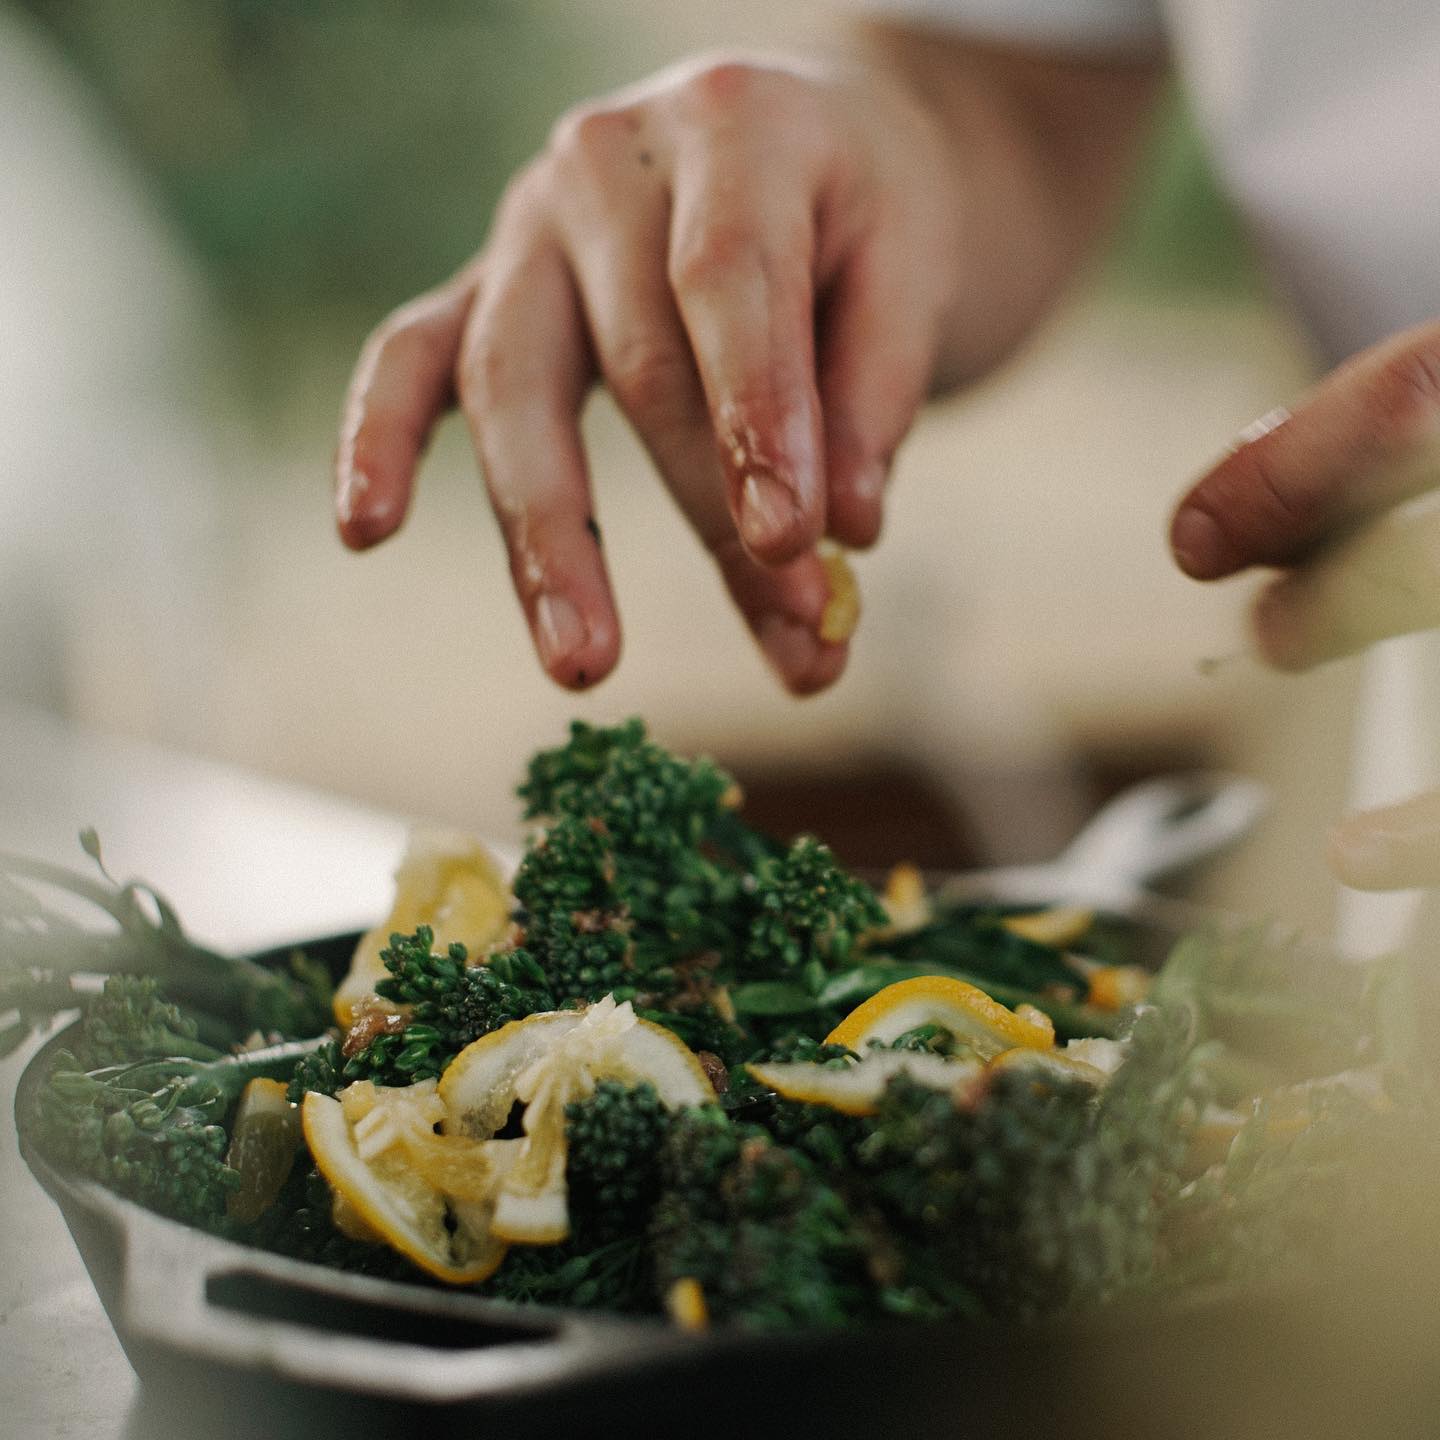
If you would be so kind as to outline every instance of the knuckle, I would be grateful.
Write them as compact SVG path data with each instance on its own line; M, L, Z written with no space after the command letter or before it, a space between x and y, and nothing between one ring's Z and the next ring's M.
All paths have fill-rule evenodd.
M755 265L758 253L757 241L750 226L742 222L711 219L675 236L668 264L668 279L676 292L708 290L726 284L738 271Z
M552 129L549 149L565 163L588 165L607 159L613 153L618 142L633 134L638 127L639 117L634 107L591 103L573 108L561 116Z
M623 409L632 414L656 415L672 409L684 387L684 379L688 374L688 359L667 342L644 334L638 334L621 339L606 358L605 367L607 383Z
M1409 439L1418 429L1432 429L1440 415L1440 339L1405 348L1385 361L1376 372L1367 389L1363 400L1365 423L1381 438Z
M732 57L717 56L703 62L690 79L687 89L694 104L702 110L733 110L744 104L751 96L760 78L761 72L755 65Z

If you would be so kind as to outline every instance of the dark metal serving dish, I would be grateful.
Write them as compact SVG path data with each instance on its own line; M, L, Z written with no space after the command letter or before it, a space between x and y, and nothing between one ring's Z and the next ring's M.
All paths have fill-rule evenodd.
M1333 1353L1334 1327L1315 1333L1328 1301L1291 1292L1210 1292L1114 1307L1100 1314L1042 1326L899 1323L840 1335L681 1334L662 1323L518 1306L468 1293L374 1279L305 1264L236 1244L160 1217L92 1183L64 1176L38 1152L29 1116L63 1031L33 1056L16 1089L16 1122L24 1159L61 1211L127 1355L145 1385L146 1408L167 1435L378 1436L790 1435L1189 1436L1357 1434L1336 1428L1370 1387ZM1128 906L1138 939L1158 953L1198 918L1189 908L1137 897ZM306 952L343 970L357 938L351 934L313 942ZM1007 888L1015 899L1029 900L1022 882ZM258 958L276 964L289 947ZM1135 877L1115 875L1116 894Z

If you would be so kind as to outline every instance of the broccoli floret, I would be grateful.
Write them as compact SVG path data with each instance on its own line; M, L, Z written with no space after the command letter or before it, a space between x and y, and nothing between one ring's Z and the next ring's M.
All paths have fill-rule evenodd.
M764 862L756 872L751 915L739 959L743 974L766 978L798 973L809 977L817 989L823 972L846 961L858 937L865 931L885 923L885 911L871 888L842 869L828 848L811 838L801 837L783 857Z
M305 1093L313 1092L332 1097L349 1082L343 1074L345 1061L338 1041L328 1038L298 1062L287 1086L287 1098L291 1104L302 1104Z
M102 993L84 1011L74 1055L81 1069L93 1070L143 1059L182 1056L200 1059L216 1059L222 1052L198 1039L198 1025L161 994L158 982L152 978L120 975L107 977Z
M74 1056L61 1052L37 1100L36 1132L44 1150L61 1164L165 1215L214 1230L223 1229L225 1200L239 1179L224 1163L228 1137L221 1123L250 1078L288 1079L301 1057L315 1048L315 1041L301 1041L210 1061L171 1057L86 1071Z
M515 1302L624 1313L653 1313L657 1308L654 1293L654 1279L644 1233L625 1236L594 1247L583 1247L573 1240L551 1247L512 1246L498 1271L485 1283L486 1292Z
M575 998L595 999L597 980L580 981L579 971L606 972L612 987L627 981L657 995L676 982L666 972L678 959L732 945L748 856L766 847L739 843L746 832L730 812L738 793L729 777L707 760L683 761L647 739L639 721L605 731L577 723L566 746L536 756L521 792L529 817L548 816L548 830L530 846L514 882L528 948L559 989L576 989Z
M659 1148L673 1118L650 1083L628 1086L618 1081L601 1080L589 1096L566 1106L568 1208L576 1243L589 1247L644 1232L660 1192Z
M1079 1079L1002 1072L977 1094L962 1098L921 1086L901 1075L890 1083L869 1135L855 1147L855 1161L868 1177L868 1191L900 1242L907 1264L896 1288L904 1295L935 1298L937 1282L948 1307L962 1293L991 1315L1030 1318L1101 1301L1149 1279L1159 1261L1159 1228L1164 1201L1177 1190L1194 1081L1186 1067L1184 1025L1150 1009L1135 1019L1126 1062L1101 1092Z
M662 1192L651 1228L658 1290L662 1296L681 1278L699 1283L711 1317L747 1328L769 1330L803 1327L836 1328L870 1314L873 1287L867 1270L871 1244L860 1215L805 1155L779 1144L761 1127L735 1124L717 1107L701 1107L678 1116L661 1151Z
M532 843L515 879L524 954L542 968L560 1002L593 1000L608 993L635 998L647 1011L722 1014L709 992L733 979L798 981L817 991L827 968L843 963L861 932L884 922L884 913L871 889L845 873L826 848L807 838L782 851L752 832L732 813L737 793L729 777L707 760L681 761L647 739L638 720L608 731L574 725L569 745L537 756L521 791L531 816L551 816L549 829ZM707 1047L731 1062L744 1055L744 1041L721 1020ZM693 1045L694 1023L673 1025Z
M522 942L513 953L515 962L537 970L558 1003L589 1003L613 993L619 1001L634 996L637 977L632 966L627 924L613 912L602 910L585 911L539 910L525 921Z
M678 839L685 845L698 845L713 820L727 808L734 791L734 780L707 759L683 760L648 739L639 718L615 727L599 728L574 721L569 740L563 747L538 753L531 759L526 780L519 788L527 819L569 817L600 822L618 847L632 852L662 854Z
M540 969L527 956L517 953L494 956L488 964L470 965L465 945L453 942L444 955L433 954L434 934L430 926L420 926L412 936L394 934L380 955L390 975L376 985L378 994L398 1005L399 1029L375 1034L345 1058L338 1071L341 1084L367 1078L383 1085L403 1086L438 1076L459 1051L476 1039L505 1024L555 1006Z

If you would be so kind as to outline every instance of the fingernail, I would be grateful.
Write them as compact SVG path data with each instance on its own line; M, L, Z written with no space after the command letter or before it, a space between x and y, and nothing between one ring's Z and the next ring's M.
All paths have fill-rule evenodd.
M536 628L542 659L547 666L553 666L572 656L585 645L589 634L575 606L563 595L543 594L536 603L535 612Z
M1307 636L1303 612L1296 602L1294 587L1286 577L1268 583L1256 596L1251 605L1251 637L1259 658L1276 669L1294 671L1308 669Z
M787 681L803 680L814 667L820 656L820 643L813 631L788 616L772 615L761 621L756 631L761 648L776 671Z
M883 496L887 482L887 470L884 464L878 461L863 466L854 476L851 483L853 495L861 501L868 504L878 502Z
M754 472L747 476L743 485L740 524L742 539L751 550L766 549L788 538L797 518L797 506L793 491L773 476L762 472Z
M1202 578L1223 567L1227 542L1215 520L1205 511L1194 508L1186 508L1180 512L1174 522L1171 533L1171 548L1176 561L1187 574Z

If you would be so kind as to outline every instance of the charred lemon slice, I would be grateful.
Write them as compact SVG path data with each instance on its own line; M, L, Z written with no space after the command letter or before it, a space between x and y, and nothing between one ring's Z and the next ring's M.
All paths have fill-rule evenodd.
M631 1005L606 997L583 1010L541 1013L513 1022L474 1042L459 1054L440 1078L438 1094L444 1108L444 1132L471 1141L514 1145L514 1160L495 1191L492 1233L501 1239L526 1244L555 1244L569 1234L566 1183L565 1105L590 1094L601 1078L653 1085L663 1104L672 1108L714 1101L715 1092L697 1057L671 1031L635 1016ZM523 1104L522 1137L511 1141L489 1141L505 1125L516 1103Z
M504 1258L506 1246L490 1232L491 1198L513 1155L503 1144L488 1145L435 1134L433 1127L442 1114L432 1081L398 1090L359 1081L333 1099L314 1091L306 1094L302 1110L304 1135L316 1164L335 1194L338 1222L348 1233L384 1241L433 1276L452 1284L473 1284L491 1275Z
M255 1222L273 1204L290 1173L302 1139L299 1112L287 1099L287 1087L279 1081L258 1076L247 1083L237 1107L225 1164L240 1175L239 1186L228 1196L226 1212L229 1219L243 1224Z
M478 839L461 833L445 831L417 831L412 834L396 876L396 892L387 920L365 934L357 946L348 975L336 990L333 1003L336 1020L345 1029L353 1023L356 1010L388 973L380 956L392 933L411 934L422 924L434 930L434 948L442 954L452 942L462 942L476 959L504 933L511 900L494 858Z
M931 1024L945 1029L981 1060L988 1060L1005 1050L1017 1047L1046 1050L1054 1045L1054 1026L1043 1013L1027 1005L1014 1012L974 986L951 977L922 976L890 984L855 1009L826 1038L826 1044L841 1044L862 1055L871 1044L888 1044L914 1029Z
M960 1061L921 1051L873 1051L855 1064L836 1066L806 1062L752 1063L745 1068L760 1083L788 1100L825 1106L848 1115L868 1115L876 1112L887 1084L899 1073L928 1088L951 1092L980 1078L984 1068L978 1060Z
M1042 1081L1046 1079L1070 1079L1079 1080L1098 1088L1104 1085L1110 1077L1106 1071L1087 1061L1057 1049L1046 1050L1018 1047L1001 1053L989 1062L986 1068L989 1073L1021 1073Z

